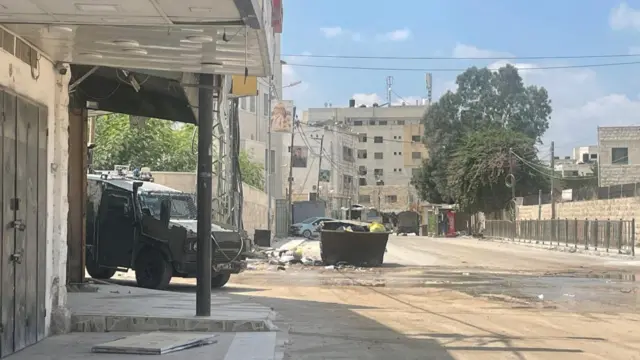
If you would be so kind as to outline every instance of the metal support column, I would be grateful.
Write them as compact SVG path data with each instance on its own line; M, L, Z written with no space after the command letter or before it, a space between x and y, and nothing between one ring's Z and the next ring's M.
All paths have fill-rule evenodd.
M197 265L196 316L211 316L211 292L212 250L211 230L212 212L212 171L213 159L212 148L213 122L214 74L200 74L199 79L200 85L198 99L198 156L197 179ZM217 83L220 87L219 75Z

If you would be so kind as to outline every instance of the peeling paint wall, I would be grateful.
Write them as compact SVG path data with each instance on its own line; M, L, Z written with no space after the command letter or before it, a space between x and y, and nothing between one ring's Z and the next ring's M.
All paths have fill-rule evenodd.
M52 62L42 57L39 64L39 76L36 80L32 75L30 66L0 48L0 85L9 89L22 96L48 106L48 165L49 170L47 182L47 243L46 324L47 334L55 333L67 330L68 314L66 307L66 297L67 225L68 203L67 193L68 147L68 87L70 76L70 71L65 75L60 75Z

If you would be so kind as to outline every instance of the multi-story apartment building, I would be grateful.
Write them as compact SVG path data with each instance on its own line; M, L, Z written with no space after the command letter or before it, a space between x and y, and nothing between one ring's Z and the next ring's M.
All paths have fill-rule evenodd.
M618 126L616 127L598 127L598 181L600 187L640 182L640 126Z
M332 121L323 121L312 123L301 123L294 133L294 144L293 149L294 157L301 154L305 161L298 161L294 160L293 173L292 200L306 200L318 197L329 202L330 208L335 209L357 202L357 170L355 160L355 146L357 142L357 135L353 133L349 127L341 124L336 124ZM291 158L291 141L290 137L284 140L287 150L283 155L282 160L285 164L282 171L288 175ZM303 119L307 116L305 112Z
M275 34L274 41L275 57L273 73L274 75L270 85L269 78L258 78L257 85L257 96L240 97L240 106L239 117L240 125L241 149L247 152L253 160L266 167L267 161L268 130L271 108L269 91L272 99L282 99L282 63L280 59L281 49L281 34ZM275 155L283 152L282 146L284 134L273 132L271 142L272 146L271 151L272 158L270 175L271 179L271 195L275 198L285 197L280 184L287 179L281 171L275 171L283 167L281 157Z
M409 184L413 174L428 156L427 150L422 141L424 130L421 120L426 110L426 105L411 105L380 107L355 107L355 103L352 99L348 108L311 108L305 115L305 120L310 123L322 121L328 121L351 128L351 132L357 135L354 154L357 173L356 185L361 195L357 201L367 206L374 206L382 209L391 208L403 208L413 198ZM395 193L378 197L371 194L386 193L380 187L393 188Z

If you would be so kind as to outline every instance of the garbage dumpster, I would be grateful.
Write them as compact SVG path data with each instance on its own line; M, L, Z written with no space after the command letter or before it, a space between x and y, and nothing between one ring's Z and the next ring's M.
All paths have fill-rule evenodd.
M380 232L376 233L368 232L368 227L358 224L349 227L354 231L334 230L328 230L325 228L331 228L335 229L335 221L334 224L326 224L321 231L320 241L321 255L322 261L328 265L334 265L338 263L343 262L356 266L379 266L383 264L385 251L390 232ZM355 231L357 229L365 231Z

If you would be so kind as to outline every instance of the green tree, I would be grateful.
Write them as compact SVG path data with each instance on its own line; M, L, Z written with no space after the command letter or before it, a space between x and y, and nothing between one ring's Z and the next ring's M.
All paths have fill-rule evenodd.
M148 119L140 126L131 126L129 115L117 114L111 114L96 118L96 144L93 160L95 169L113 169L114 165L130 165L140 167L148 167L156 171L195 171L197 157L192 151L191 142L196 126L189 124L183 124L157 119Z
M422 121L425 127L425 143L429 151L429 159L425 161L420 173L412 182L424 200L434 203L453 203L457 201L456 194L448 184L451 178L449 168L453 154L457 153L462 141L470 134L476 131L501 128L520 134L538 144L549 125L548 121L552 110L547 91L543 88L534 86L525 86L515 67L508 65L495 71L484 68L471 67L456 78L457 90L445 93L426 113Z
M483 211L489 213L507 208L512 197L512 189L506 184L510 183L508 176L513 165L513 173L516 179L515 190L517 196L529 195L533 189L541 188L545 192L548 188L548 178L540 171L536 171L532 167L539 168L544 166L538 162L535 153L535 141L522 133L498 127L468 133L460 142L451 157L447 169L447 179L450 195L455 198L458 206L462 211L471 212ZM522 160L517 161L512 152L518 155Z
M93 156L94 168L100 170L113 169L115 165L130 165L140 167L148 167L155 171L193 172L197 165L197 129L196 125L178 123L157 119L147 119L142 126L131 126L129 115L119 114L111 114L96 118L96 145ZM246 152L241 151L239 155L240 167L244 182L260 189L264 186L263 166L251 160Z
M252 161L249 155L245 150L241 150L238 157L243 182L261 190L264 188L264 167L259 163Z

